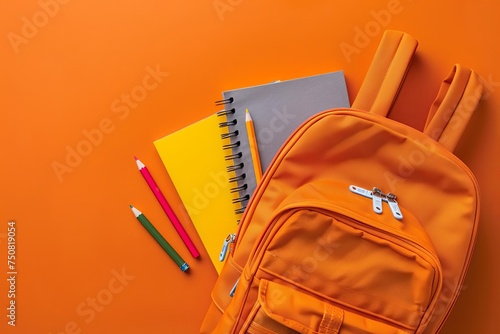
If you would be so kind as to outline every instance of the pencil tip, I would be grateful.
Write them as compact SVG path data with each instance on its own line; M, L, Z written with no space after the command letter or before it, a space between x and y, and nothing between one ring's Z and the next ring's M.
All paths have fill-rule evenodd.
M134 207L130 204L129 207L132 208Z
M137 161L139 159L135 156L134 155L134 159Z
M248 110L247 108L246 110L245 121L247 122L252 121L252 119Z

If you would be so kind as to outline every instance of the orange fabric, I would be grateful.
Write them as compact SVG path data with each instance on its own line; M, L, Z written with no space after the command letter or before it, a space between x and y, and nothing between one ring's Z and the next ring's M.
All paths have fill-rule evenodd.
M479 213L478 185L472 172L455 156L451 153L477 104L483 87L474 72L457 65L445 81L429 113L425 133L384 117L391 107L408 67L411 57L383 59L383 55L394 53L395 42L386 40L393 32L385 34L360 92L359 106L365 103L368 112L346 109L326 111L305 122L286 142L269 168L252 198L242 219L235 244L211 296L218 310L212 307L205 317L200 333L322 333L326 322L331 326L330 332L343 334L376 333L437 333L443 325L460 292L474 247ZM387 212L374 212L371 199L349 192L349 184L368 188L379 187L397 196L403 220ZM393 71L390 66L396 66L398 75L388 76L383 73ZM460 118L460 131L453 133L454 125ZM228 295L238 281L234 298ZM438 142L429 136L432 131ZM468 114L462 116L464 105Z
M362 112L347 110L335 110L323 113L301 127L285 145L264 177L243 218L232 259L244 267L234 296L230 301L221 318L212 314L206 317L202 333L239 333L256 299L260 279L277 280L357 312L404 331L419 333L432 333L441 326L457 296L471 255L475 237L479 206L476 180L465 165L446 149L422 133L392 120ZM401 223L386 212L380 216L371 212L371 200L349 193L348 184L378 186L396 194L405 217ZM343 221L345 215L372 227L363 228L348 221L344 228L331 221ZM411 250L397 241L408 237L426 251ZM229 284L213 291L216 302L221 296L228 296ZM221 275L236 276L234 266L226 265ZM389 237L379 231L385 228L391 233ZM337 212L337 215L325 215L324 211ZM294 305L291 312L302 312ZM317 135L327 133L328 140ZM371 158L375 151L378 159ZM455 283L450 291L450 281Z
M473 71L456 64L449 75L443 82L437 97L430 109L424 130L424 132L445 146L451 151L455 149L464 131L482 96L483 88L483 84L478 75Z
M351 108L368 111L385 117L388 114L399 92L401 86L406 76L410 64L417 47L419 43L411 36L403 32L388 30L383 35L382 39L361 87Z

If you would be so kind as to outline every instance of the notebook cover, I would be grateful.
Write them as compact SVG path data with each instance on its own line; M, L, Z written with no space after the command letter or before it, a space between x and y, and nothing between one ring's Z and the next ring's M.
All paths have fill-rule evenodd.
M230 191L230 185L229 178L232 174L227 172L226 168L228 164L225 160L222 148L224 142L221 138L222 131L219 126L220 118L214 114L164 137L155 141L154 145L163 163L166 168L212 262L219 273L222 268L223 263L219 261L219 255L225 238L231 233L235 233L237 228L237 218L235 212L235 205L231 202L235 196Z

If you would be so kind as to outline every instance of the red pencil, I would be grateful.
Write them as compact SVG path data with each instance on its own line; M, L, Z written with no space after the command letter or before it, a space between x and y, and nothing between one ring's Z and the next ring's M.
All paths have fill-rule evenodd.
M189 251L194 258L198 258L200 254L192 241L177 217L169 204L154 180L152 176L145 165L136 157L134 157L138 168L141 173L157 199L171 222L179 235L187 247Z

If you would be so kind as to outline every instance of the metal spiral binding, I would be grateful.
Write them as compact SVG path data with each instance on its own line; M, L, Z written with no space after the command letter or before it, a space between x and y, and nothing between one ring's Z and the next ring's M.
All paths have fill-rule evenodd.
M219 123L219 127L226 127L233 126L237 124L237 120L235 118L234 120L227 122L223 122Z
M240 152L238 152L235 154L226 155L225 158L226 162L228 160L233 160L242 158L242 153Z
M250 199L250 197L247 193L245 196L234 199L232 201L233 204L241 203ZM244 207L243 210L244 212Z
M217 101L215 103L216 106L223 106L223 105L232 103L234 100L231 96L230 98ZM235 113L235 108L231 108L233 109L222 110L218 112L217 111L217 116L222 116Z
M235 108L231 108L233 109L223 110L221 110L217 112L217 116L222 116L232 114L236 113L235 112Z
M233 102L234 100L234 98L232 97L228 97L230 98L226 99L215 101L215 105L218 106L224 105L229 103L229 104Z
M246 208L246 206L244 206L240 207L241 208L235 210L235 213L238 214L243 214ZM238 222L239 224L239 219Z
M227 144L223 145L223 149L226 150L236 148L240 146L240 142L238 140L237 142L229 144Z
M236 174L235 176L230 178L229 182L236 185L230 189L231 193L240 193L248 188L248 186L244 181L246 178L246 174L242 173L238 174L238 172L242 170L244 166L243 162L241 160L243 156L242 152L237 150L240 146L240 141L235 139L240 133L236 130L232 130L231 128L237 125L237 120L235 119L229 121L222 121L218 124L220 128L228 128L227 132L221 135L221 140L231 139L231 143L223 145L223 150L229 150L229 153L225 157L225 161L233 161L232 165L227 167L227 172ZM224 117L235 114L236 109L225 105L230 105L234 100L233 96L228 98L214 102L216 106L224 106L224 109L217 112L217 116ZM246 195L237 197L232 200L233 204L242 203L241 208L235 209L235 213L238 215L243 213L246 207L243 203L249 200L250 197L247 193Z
M230 191L231 193L238 192L245 190L248 188L247 184L243 184L242 186L234 187L236 188L231 188Z
M246 174L244 173L242 174L241 174L237 176L233 177L229 179L229 182L232 183L244 180L246 178Z
M238 164L237 164L229 166L226 167L228 173L229 172L234 172L238 170L243 169L244 165L244 163L240 163Z
M222 134L221 137L222 139L226 139L238 136L239 135L239 131L237 130L234 131Z

